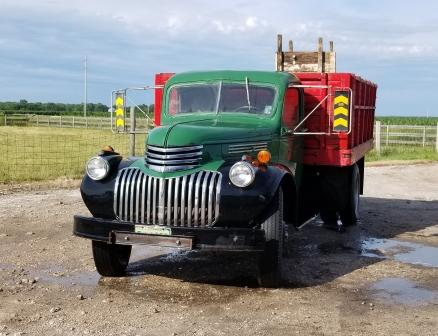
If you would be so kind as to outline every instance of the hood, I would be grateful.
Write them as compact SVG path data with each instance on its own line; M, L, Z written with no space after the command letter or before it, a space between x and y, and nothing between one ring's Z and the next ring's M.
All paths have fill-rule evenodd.
M253 139L258 140L268 137L275 131L270 127L266 127L266 122L262 127L258 121L237 123L236 122L224 121L213 119L189 121L157 127L150 132L146 142L151 145L168 147L179 146L185 146L203 144L221 144Z

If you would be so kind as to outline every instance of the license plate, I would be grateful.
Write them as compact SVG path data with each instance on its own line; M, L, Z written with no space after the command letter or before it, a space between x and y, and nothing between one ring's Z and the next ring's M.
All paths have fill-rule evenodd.
M170 236L172 233L170 228L158 226L139 225L135 225L135 233L147 234L158 235Z

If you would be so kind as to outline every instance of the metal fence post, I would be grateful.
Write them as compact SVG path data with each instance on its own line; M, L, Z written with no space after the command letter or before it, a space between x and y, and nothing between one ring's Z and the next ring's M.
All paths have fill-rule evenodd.
M62 117L60 114L60 122L59 123L61 129L62 127Z
M72 128L75 128L75 116L72 116Z
M136 125L135 110L135 106L131 106L130 109L130 135L129 152L131 156L135 156L135 133Z
M376 129L375 140L375 149L378 155L380 155L381 149L381 123L380 121L376 121L375 124Z
M39 126L39 116L37 113L36 118L36 122L38 128Z

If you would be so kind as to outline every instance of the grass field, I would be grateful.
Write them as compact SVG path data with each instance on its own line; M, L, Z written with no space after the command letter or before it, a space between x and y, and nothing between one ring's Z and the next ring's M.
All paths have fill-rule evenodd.
M407 146L392 146L388 147L383 147L379 156L375 150L370 151L366 156L366 162L381 161L408 160L423 160L438 161L438 152L436 152L435 148L431 147Z
M413 126L411 125L426 126L437 126L438 121L438 117L408 117L388 116L376 116L376 120L381 122L384 125L408 125Z
M55 179L60 177L77 178L83 176L85 163L89 158L97 153L104 145L111 145L122 155L127 156L129 143L128 135L118 134L113 134L109 131L77 129L69 129L26 127L0 127L0 150L2 157L0 161L0 183L15 181L31 181ZM367 162L382 160L429 160L438 161L438 155L434 147L406 146L383 147L380 156L373 150L366 157ZM145 135L139 134L136 140L136 155L143 155Z
M61 177L77 178L83 175L86 161L100 150L104 145L112 145L116 151L126 156L128 152L129 140L127 135L114 134L109 131L74 129L40 128L32 127L0 127L0 150L2 158L0 162L0 182L39 180L46 180ZM143 155L145 135L141 134L136 137L136 155Z

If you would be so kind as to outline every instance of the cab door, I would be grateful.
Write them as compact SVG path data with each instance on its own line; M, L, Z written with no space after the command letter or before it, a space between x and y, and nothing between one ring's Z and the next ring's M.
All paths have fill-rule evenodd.
M288 87L284 97L281 126L281 136L279 157L281 163L285 165L295 174L298 163L302 162L302 137L294 135L294 130L302 118L303 116L303 93L301 88L292 87Z

